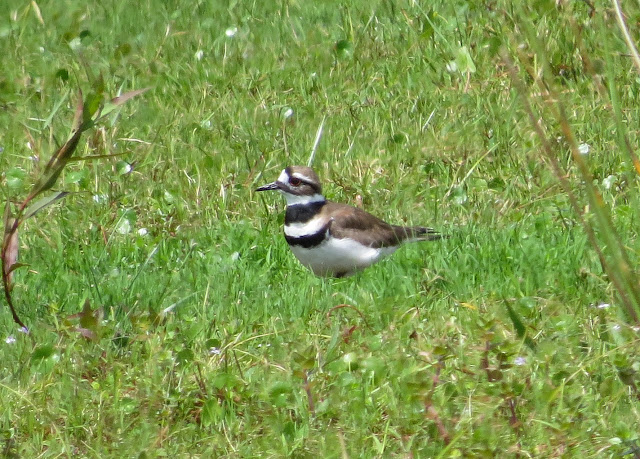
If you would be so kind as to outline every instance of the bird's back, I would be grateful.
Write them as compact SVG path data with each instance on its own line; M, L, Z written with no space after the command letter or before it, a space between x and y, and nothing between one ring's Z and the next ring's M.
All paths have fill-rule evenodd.
M390 224L361 209L349 205L327 201L324 210L332 217L333 221L330 227L330 234L337 238L348 238L356 240L369 247L380 248L397 246L404 242L426 240L435 240L443 237L431 228L418 226L408 227Z

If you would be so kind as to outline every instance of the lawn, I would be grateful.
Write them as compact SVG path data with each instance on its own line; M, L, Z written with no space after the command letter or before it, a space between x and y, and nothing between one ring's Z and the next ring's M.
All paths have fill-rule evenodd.
M640 340L632 303L637 290L639 185L632 152L639 142L640 78L611 3L538 0L526 6L507 1L336 1L314 2L6 0L0 3L0 197L13 213L42 175L50 156L67 140L78 101L151 88L121 105L84 134L73 159L48 193L71 192L20 225L19 261L28 265L15 270L12 299L30 333L19 330L3 297L0 309L0 446L4 457L640 457ZM296 261L283 236L284 200L275 193L255 193L255 188L276 179L285 166L308 163L311 153L327 198L358 206L392 223L431 226L451 236L447 240L411 244L356 276L342 279L316 278ZM627 1L624 10L631 37L640 37L640 5Z

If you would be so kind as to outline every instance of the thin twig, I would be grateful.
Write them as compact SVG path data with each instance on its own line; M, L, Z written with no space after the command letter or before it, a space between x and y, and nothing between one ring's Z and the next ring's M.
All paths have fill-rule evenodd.
M314 402L313 395L311 391L311 385L308 379L308 371L305 370L303 373L304 389L307 396L309 412L310 412L311 416L315 416L315 407Z
M616 12L616 18L618 22L620 28L623 34L627 47L631 52L633 59L634 65L640 74L640 56L633 40L627 27L622 10L620 5L619 0L612 0L612 3Z

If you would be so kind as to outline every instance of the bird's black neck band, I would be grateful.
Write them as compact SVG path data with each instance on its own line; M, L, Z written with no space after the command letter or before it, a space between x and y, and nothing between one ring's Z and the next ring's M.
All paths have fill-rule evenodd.
M304 204L287 205L285 216L285 224L298 223L305 223L314 218L326 203L326 201L317 201Z

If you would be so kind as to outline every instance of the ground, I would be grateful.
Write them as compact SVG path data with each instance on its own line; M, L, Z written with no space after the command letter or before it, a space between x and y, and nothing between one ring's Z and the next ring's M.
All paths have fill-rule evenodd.
M233 2L11 0L0 3L0 43L4 53L0 84L0 197L14 209L28 194L54 150L67 139L78 98L104 93L105 100L134 89L151 88L114 111L83 136L75 157L98 156L69 163L52 190L72 193L26 221L20 228L19 261L29 265L16 270L12 298L30 333L18 330L3 299L0 311L0 426L3 454L9 457L73 456L86 457L475 457L640 456L638 393L637 266L638 179L633 154L638 142L638 72L611 4L540 1L522 7L507 1ZM273 181L286 165L307 164L312 152L327 198L356 205L392 223L431 226L450 235L447 240L409 245L357 276L337 280L317 278L297 263L283 238L284 203L280 196L255 193L255 187ZM639 5L623 5L630 36L638 37Z

